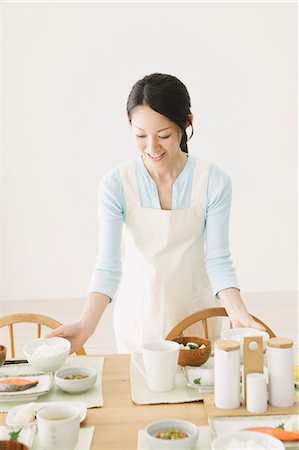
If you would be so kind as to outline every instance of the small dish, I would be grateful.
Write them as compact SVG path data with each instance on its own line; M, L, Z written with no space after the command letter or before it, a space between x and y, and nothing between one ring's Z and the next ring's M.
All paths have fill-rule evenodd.
M27 379L31 381L37 380L38 384L35 386L25 390L12 392L0 392L0 402L15 401L30 401L35 400L41 395L47 394L50 390L52 384L53 378L52 374L35 374L31 375L25 374L27 375L18 375L17 379L18 378ZM10 375L4 374L1 377L1 379L10 378L15 378Z
M17 427L9 427L1 426L0 431L0 450L29 450L33 445L34 440L36 433L36 426L30 427L26 427L21 429ZM15 440L11 440L11 433L15 433Z
M211 341L207 339L195 337L178 337L172 341L185 345L188 343L194 343L200 346L204 345L204 348L188 349L180 349L179 358L179 362L178 360L179 365L184 366L200 366L206 362L209 358L211 353Z
M191 450L194 448L198 438L198 427L194 424L190 422L184 420L170 419L166 419L150 423L145 429L145 439L147 444L151 450ZM181 439L163 439L155 437L157 433L162 432L167 430L176 430L187 434L189 436Z
M199 388L206 393L212 393L214 390L214 369L210 369L201 367L185 366L183 369L184 375L186 380L186 384L190 387L198 389Z
M6 357L7 350L5 346L1 345L0 346L0 367L4 364Z
M30 365L40 371L45 372L54 372L63 365L67 358L69 354L70 350L70 342L66 339L58 337L52 338L38 338L33 340L29 342L24 346L23 351ZM42 354L34 354L40 346L44 346L43 347L46 351L48 346L49 351Z
M69 367L71 368L62 369L58 370L55 374L55 382L58 387L64 391L70 393L81 393L86 391L90 389L95 383L97 379L97 372L95 369L86 367ZM86 378L76 379L65 379L65 376L69 376L74 375L84 376Z
M80 422L83 422L86 417L87 413L87 409L86 405L82 402L78 402L74 401L70 402L66 401L55 401L53 402L43 402L35 403L34 406L35 414L40 410L45 407L50 405L53 406L68 406L71 402L71 405L76 406L80 411ZM19 405L9 410L6 417L6 422L7 426L12 427L19 425L25 426L24 424L16 424L15 419L16 413L25 405ZM36 425L36 420L26 424L26 426L31 426Z
M239 442L242 446L243 444L242 449L246 450L250 450L254 449L253 445L255 444L256 448L262 448L266 450L285 450L285 447L281 441L274 437L266 434L257 432L249 431L239 431L237 432L231 432L223 434L214 439L211 445L212 450L221 450L225 449L230 450L234 450L237 448L242 448L238 444ZM246 447L246 443L249 445ZM232 443L235 442L235 445Z

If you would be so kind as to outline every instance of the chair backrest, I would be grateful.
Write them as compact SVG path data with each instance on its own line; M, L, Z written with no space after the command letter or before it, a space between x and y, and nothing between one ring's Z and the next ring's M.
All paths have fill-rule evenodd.
M221 307L214 308L210 308L198 311L188 316L176 325L168 334L165 339L170 340L183 336L183 331L192 325L198 322L202 322L204 334L204 336L207 340L209 338L208 331L208 318L217 317L227 317L228 315L225 309ZM276 337L273 331L263 322L259 319L252 315L250 316L259 323L264 326L271 338Z
M0 329L8 325L9 331L10 355L13 359L15 356L14 333L13 325L19 323L33 323L37 325L37 333L36 337L39 338L41 337L41 326L45 326L52 329L59 327L62 324L56 320L47 316L37 314L21 313L16 314L11 314L6 316L0 317ZM76 352L77 355L85 355L86 353L83 347Z

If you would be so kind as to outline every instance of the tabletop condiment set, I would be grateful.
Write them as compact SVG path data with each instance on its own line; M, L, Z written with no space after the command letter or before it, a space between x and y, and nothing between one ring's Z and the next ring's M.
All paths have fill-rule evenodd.
M257 414L265 413L268 408L268 402L272 407L283 408L293 407L294 403L294 383L293 360L293 340L285 338L272 338L267 341L266 350L266 364L268 372L269 396L267 390L267 377L265 372L263 342L261 335L252 337L244 337L243 352L244 366L242 366L242 395L247 411ZM216 407L222 409L236 409L241 407L240 396L240 373L241 369L240 346L242 343L232 340L218 340L215 344L214 364L215 372L215 391L214 402Z

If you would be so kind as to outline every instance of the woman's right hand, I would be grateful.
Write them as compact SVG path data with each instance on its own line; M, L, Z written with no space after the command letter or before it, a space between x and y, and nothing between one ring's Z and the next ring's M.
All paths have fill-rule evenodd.
M69 340L71 344L70 353L73 353L80 349L86 342L90 335L89 333L80 321L78 322L62 325L48 333L45 337L47 338L56 337L61 337L65 338Z

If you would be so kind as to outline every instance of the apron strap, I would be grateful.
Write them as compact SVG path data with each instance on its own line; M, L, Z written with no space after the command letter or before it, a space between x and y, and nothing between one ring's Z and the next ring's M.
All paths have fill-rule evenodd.
M134 206L140 206L141 204L140 196L137 181L137 177L136 177L134 161L130 160L123 163L120 167L120 174L123 187L124 195L125 199L126 207L127 208Z
M198 160L196 164L194 171L193 178L193 182L191 200L191 206L197 205L201 208L205 208L207 195L207 191L209 174L210 163L206 161Z

